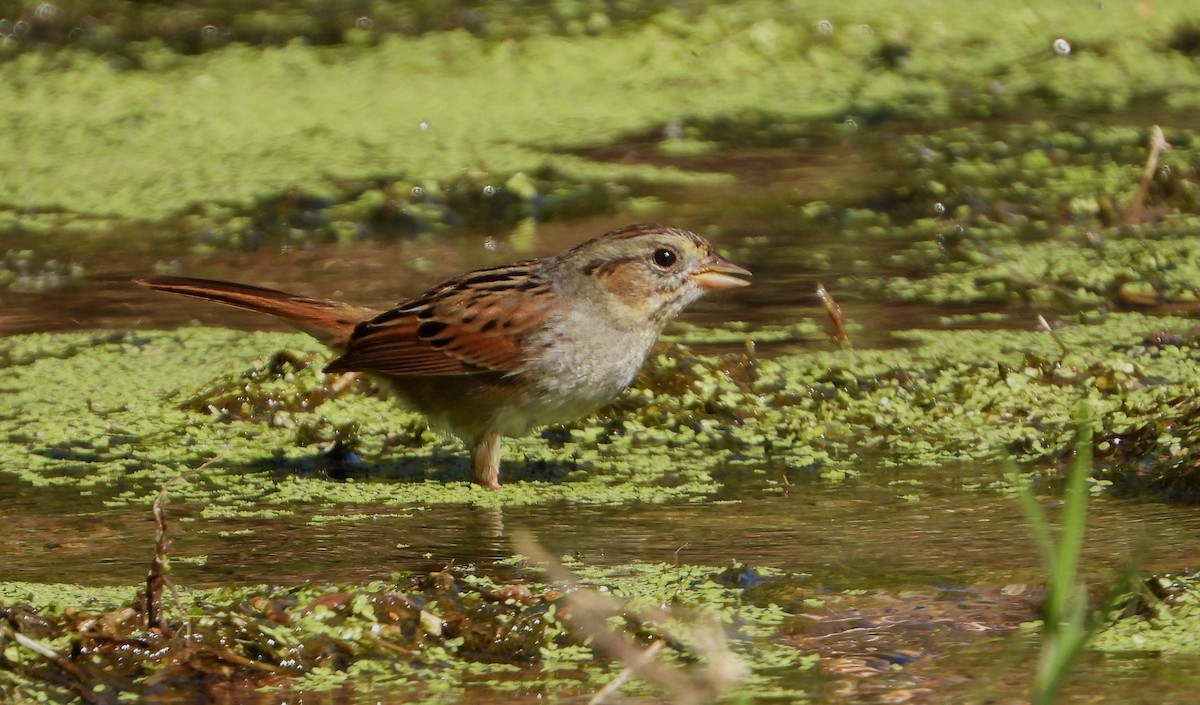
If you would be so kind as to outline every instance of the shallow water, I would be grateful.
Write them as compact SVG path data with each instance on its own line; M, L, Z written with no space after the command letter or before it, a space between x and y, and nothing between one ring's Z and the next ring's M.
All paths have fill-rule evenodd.
M448 565L471 565L497 579L526 579L520 570L495 563L514 554L513 535L530 531L552 555L570 555L588 564L619 566L636 560L722 565L736 561L791 573L777 599L800 612L803 599L855 588L863 597L832 604L792 635L799 649L823 654L821 669L789 677L822 702L1017 702L1028 683L1034 641L1018 625L1037 618L1038 591L1044 572L1014 497L980 488L1003 472L990 466L882 471L866 462L858 479L836 484L813 481L773 487L726 471L721 494L707 501L596 507L558 504L499 509L464 506L354 507L354 514L380 514L377 518L334 521L312 519L330 510L317 507L280 519L202 519L199 505L170 504L175 583L193 587L267 583L360 582L402 572L439 570ZM47 293L7 293L0 333L206 324L251 329L280 326L259 316L147 292L129 283L164 259L180 259L188 275L228 278L372 305L387 305L465 269L556 251L587 237L642 217L622 215L539 227L532 252L487 248L483 236L469 235L411 242L405 247L375 241L177 258L170 250L102 253L112 244L80 246L77 255L90 263L83 284ZM709 296L684 317L702 325L734 320L756 324L824 317L813 292L819 281L837 295L838 285L863 271L888 272L891 244L868 239L840 240L837 232L801 232L773 219L756 220L741 211L725 220L720 207L699 204L737 200L752 188L763 202L819 181L828 190L855 183L864 194L872 182L870 161L836 160L837 148L809 154L807 170L759 156L734 164L744 176L732 191L709 190L652 218L701 228L706 222L726 223L714 239L757 275L753 287L728 297ZM1 580L128 585L143 582L152 553L155 527L149 512L103 508L102 499L63 489L30 487L0 472L0 513L8 530L0 534ZM1142 573L1177 570L1196 565L1200 515L1187 506L1103 498L1092 503L1083 564L1088 582L1098 590L1133 561ZM1089 656L1070 695L1072 702L1190 702L1200 691L1197 659ZM847 319L859 325L856 347L885 344L889 331L944 326L941 316L995 310L1012 316L988 326L1033 327L1032 310L892 304L840 297ZM761 354L834 345L825 339L794 339L758 346ZM772 245L735 256L741 240L767 231ZM540 700L534 684L514 702ZM812 253L821 252L827 265L811 266ZM1149 695L1147 681L1170 689ZM414 256L426 262L418 271L410 266ZM380 700L401 702L394 694L380 693Z
M738 500L612 507L554 505L500 509L450 506L378 509L380 518L314 523L311 512L279 519L198 519L199 506L169 504L174 583L187 587L324 582L358 583L398 573L437 571L449 565L469 566L500 581L532 577L513 566L495 564L514 553L513 536L530 531L552 555L569 555L587 564L616 566L641 561L721 565L735 562L787 571L791 577L771 579L747 593L747 599L772 601L802 617L780 632L800 650L822 655L818 670L780 675L780 683L801 688L821 702L1019 702L1036 654L1036 641L1018 625L1036 618L1043 572L1015 499L994 492L962 489L963 483L985 481L989 472L959 467L940 471L864 473L871 481L792 484L785 494L764 494L759 487L728 490ZM0 512L8 526L0 541L5 580L137 585L143 581L153 551L154 525L148 512L104 509L70 491L18 487L0 479ZM1092 503L1082 565L1093 592L1101 591L1133 561L1143 573L1194 565L1200 516L1189 507L1100 498ZM1070 692L1071 703L1183 703L1200 694L1200 660L1188 657L1152 658L1093 654L1083 661ZM411 691L382 690L369 696L382 702L405 702ZM494 691L466 689L464 702L488 702ZM1143 690L1149 681L1166 688L1151 698ZM260 694L261 702L284 702L283 697ZM920 487L892 483L921 477ZM805 607L808 599L822 599L824 608ZM356 514L372 514L373 507L353 507ZM527 688L535 703L536 679Z
M737 178L732 184L671 191L651 214L617 214L538 224L532 240L460 231L430 236L375 237L341 245L306 239L293 244L284 233L265 234L252 250L186 254L203 236L178 234L169 224L147 232L115 232L80 238L76 233L47 233L15 245L36 248L40 257L87 263L85 280L56 290L5 293L0 334L109 328L161 328L194 323L250 329L287 329L267 317L150 292L130 283L167 262L186 275L234 280L371 306L389 306L463 271L558 252L583 240L633 222L658 222L692 228L708 236L724 254L755 272L754 285L746 289L707 297L685 312L681 320L709 324L731 321L774 323L826 317L816 296L816 284L823 283L844 309L847 320L861 325L854 342L862 348L885 341L889 331L938 326L938 316L1008 309L994 306L943 306L885 303L844 292L839 285L868 273L872 276L915 274L889 260L908 242L858 233L853 224L802 225L793 214L797 206L822 197L835 204L884 209L885 204L871 202L901 179L882 146L905 134L910 125L884 125L849 140L827 126L815 126L811 145L720 153L712 157L666 160L653 150L658 138L580 154L601 161L664 163L689 170L726 172ZM932 214L939 200L932 196L891 215L901 220ZM748 238L769 243L744 246Z
M568 554L588 564L617 566L634 561L720 565L736 561L752 566L768 566L803 576L828 588L899 589L920 586L989 586L1040 581L1038 558L1016 500L1008 495L960 488L964 481L979 482L979 474L956 469L902 473L923 480L919 488L879 481L895 471L871 474L872 481L793 484L785 494L729 488L730 500L613 507L564 504L485 509L452 505L410 508L357 506L348 521L327 521L328 509L279 518L199 519L199 506L168 504L176 559L207 556L202 566L180 561L175 568L179 582L196 587L304 581L359 582L400 572L437 570L452 564L490 565L513 554L513 534L528 530L554 555ZM7 480L0 487L0 513L10 526L0 543L9 560L4 577L10 580L131 584L143 578L153 545L154 523L148 512L103 509L70 490L24 488ZM1192 507L1099 497L1092 502L1083 565L1094 572L1088 578L1102 583L1133 560L1144 571L1170 570L1193 563L1200 534L1200 516ZM1045 499L1052 513L1057 500Z

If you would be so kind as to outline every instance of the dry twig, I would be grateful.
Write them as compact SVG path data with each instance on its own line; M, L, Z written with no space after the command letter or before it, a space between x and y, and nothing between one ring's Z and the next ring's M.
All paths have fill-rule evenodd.
M1064 356L1068 355L1069 351L1063 342L1044 315L1039 314L1037 318L1038 322L1038 329L1050 335Z
M172 634L164 621L161 600L163 588L170 586L174 603L181 614L186 614L179 596L170 580L166 577L167 569L167 556L170 546L170 541L164 507L168 497L168 489L172 483L182 479L188 474L205 469L223 457L223 453L215 456L192 470L180 474L164 483L152 506L153 515L156 523L156 537L154 557L147 575L145 606L147 629L156 631L168 637ZM192 633L190 620L185 620L185 627L189 642Z
M1149 145L1149 151L1139 189L1138 194L1125 210L1122 216L1122 224L1138 224L1144 222L1144 205L1149 191L1150 185L1158 166L1158 162L1161 154L1171 149L1171 145L1166 142L1161 126L1153 125Z
M845 345L849 345L849 337L845 325L845 319L842 310L833 297L828 292L822 283L818 283L816 293L824 308L830 320L832 327L831 334L836 341Z

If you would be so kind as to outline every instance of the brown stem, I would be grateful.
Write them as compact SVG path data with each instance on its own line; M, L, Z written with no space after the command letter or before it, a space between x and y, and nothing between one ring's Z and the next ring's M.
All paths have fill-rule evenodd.
M849 344L849 337L845 325L845 319L840 306L822 284L818 282L816 292L832 324L832 335L838 343Z
M1125 224L1138 224L1144 222L1144 206L1152 180L1157 169L1159 159L1162 153L1171 149L1171 145L1166 142L1161 126L1153 125L1149 146L1149 152L1137 195L1125 210L1121 220Z

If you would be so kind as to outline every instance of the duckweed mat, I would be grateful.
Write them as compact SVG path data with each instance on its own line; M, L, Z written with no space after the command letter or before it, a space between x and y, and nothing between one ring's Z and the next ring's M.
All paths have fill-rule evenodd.
M6 388L0 413L0 470L28 484L76 486L106 506L146 506L168 480L175 499L201 503L208 515L287 512L299 505L373 504L421 507L451 502L490 506L551 502L613 503L700 500L732 482L763 492L780 492L792 479L845 479L878 467L927 467L970 460L1045 464L1064 453L1071 435L1071 411L1081 399L1093 406L1103 442L1098 487L1155 488L1183 497L1193 494L1189 448L1200 381L1195 330L1191 319L1100 313L1057 322L1054 335L1033 331L916 330L894 333L891 349L819 351L762 358L746 353L704 356L676 343L662 345L629 391L599 414L506 444L501 492L488 492L467 483L466 458L456 442L430 434L419 416L397 409L367 379L348 385L318 372L325 354L302 336L192 328L163 332L28 335L0 340Z

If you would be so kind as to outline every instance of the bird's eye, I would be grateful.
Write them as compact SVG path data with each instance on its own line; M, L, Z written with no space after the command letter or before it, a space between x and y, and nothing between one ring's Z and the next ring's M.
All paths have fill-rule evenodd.
M654 250L653 257L654 263L660 267L668 268L674 265L677 261L678 257L675 251L665 247Z

